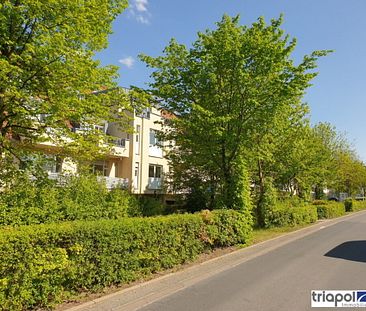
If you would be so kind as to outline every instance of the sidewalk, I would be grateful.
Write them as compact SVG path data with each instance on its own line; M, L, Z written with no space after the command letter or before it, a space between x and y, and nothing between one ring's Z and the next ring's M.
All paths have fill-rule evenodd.
M233 267L269 252L274 249L320 230L366 211L354 213L339 218L321 221L308 227L259 243L207 261L177 272L168 274L146 282L122 290L70 308L63 308L63 310L72 311L130 311L137 310L142 307L194 284L213 275Z

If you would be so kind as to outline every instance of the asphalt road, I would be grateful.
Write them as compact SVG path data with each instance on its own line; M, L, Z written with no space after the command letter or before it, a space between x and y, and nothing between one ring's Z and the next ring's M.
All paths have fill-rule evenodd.
M339 289L343 290L366 289L366 213L362 213L289 243L234 267L210 277L139 309L139 311L243 311L255 311L310 310L311 290L325 289L323 290Z

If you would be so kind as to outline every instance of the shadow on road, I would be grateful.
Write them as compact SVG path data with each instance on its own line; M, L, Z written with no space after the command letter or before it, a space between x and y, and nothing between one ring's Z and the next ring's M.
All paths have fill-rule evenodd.
M353 261L361 262L365 262L366 264L366 241L364 240L361 240L357 241L349 241L341 244L331 250L323 256L337 258Z

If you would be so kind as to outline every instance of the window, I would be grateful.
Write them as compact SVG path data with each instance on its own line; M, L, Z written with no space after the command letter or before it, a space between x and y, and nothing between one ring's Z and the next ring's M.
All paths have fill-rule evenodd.
M151 109L152 108L147 108L143 109L140 115L141 119L142 118L150 119Z
M161 178L162 167L160 166L156 166L155 169L155 177L157 178Z
M126 144L126 140L123 138L117 138L112 141L114 145L119 146L117 147L125 148Z
M159 132L159 131L152 129L150 129L149 140L149 144L152 146L159 146L161 143L158 136Z
M104 125L94 125L93 127L96 131L104 133L106 132L106 126Z
M140 125L136 125L135 143L135 153L137 156L140 152L140 143L139 145L140 137Z
M162 142L161 142L159 138L160 138L159 131L152 129L150 129L149 136L149 156L162 158L163 156Z
M134 174L133 185L134 189L138 189L139 175L139 162L135 162Z
M162 188L162 178L163 170L162 166L158 165L154 165L150 164L149 167L149 168L148 189L155 190L163 189Z
M153 165L149 165L149 176L150 178L154 178L155 176L155 166Z
M150 118L151 109L150 108L146 108L145 112L145 116L147 119L151 119Z
M162 166L158 165L149 165L149 178L161 178L162 174Z
M61 158L57 156L47 156L44 165L43 163L43 168L46 172L51 173L61 173L62 169L62 158Z
M136 142L139 142L140 126L141 125L137 125L136 128Z
M108 170L106 163L103 161L99 161L93 164L92 165L92 172L95 174L103 176L107 176L107 168Z

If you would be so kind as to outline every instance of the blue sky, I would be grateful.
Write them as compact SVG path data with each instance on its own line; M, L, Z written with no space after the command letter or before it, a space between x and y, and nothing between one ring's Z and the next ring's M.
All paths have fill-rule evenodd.
M130 0L130 7L118 17L113 26L114 32L109 39L109 47L96 55L103 65L112 64L120 66L119 84L126 87L133 85L144 87L149 80L150 72L143 63L138 60L137 55L143 53L153 56L159 56L172 37L189 46L196 38L196 32L215 27L215 22L220 20L224 13L234 16L240 14L242 24L250 24L263 15L267 21L284 13L283 29L291 36L298 38L298 45L293 55L295 60L300 60L303 55L310 53L314 50L327 49L336 50L332 54L319 61L318 76L308 90L304 100L311 106L311 122L326 121L332 123L341 132L345 132L357 151L361 159L366 163L366 111L365 107L366 89L366 17L366 0L198 0L194 1L190 0Z

